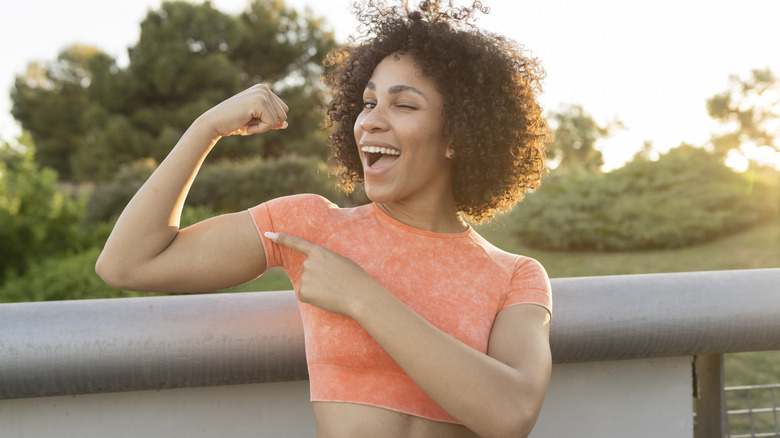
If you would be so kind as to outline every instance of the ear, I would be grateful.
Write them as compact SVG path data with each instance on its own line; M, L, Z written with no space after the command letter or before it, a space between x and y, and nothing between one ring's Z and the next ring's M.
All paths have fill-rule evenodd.
M454 157L455 153L454 148L453 150L452 146L448 146L447 150L445 152L445 157L449 159L451 159Z

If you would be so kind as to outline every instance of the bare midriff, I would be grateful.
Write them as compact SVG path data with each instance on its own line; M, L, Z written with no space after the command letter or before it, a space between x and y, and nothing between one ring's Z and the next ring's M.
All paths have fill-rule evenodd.
M313 407L317 424L317 438L363 438L369 436L373 438L395 438L399 437L418 438L434 438L438 437L457 438L473 438L478 436L461 425L430 420L380 408L371 406L347 403L321 402L314 402Z

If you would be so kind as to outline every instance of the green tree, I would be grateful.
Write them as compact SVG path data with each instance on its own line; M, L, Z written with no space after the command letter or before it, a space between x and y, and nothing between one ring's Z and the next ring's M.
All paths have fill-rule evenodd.
M89 105L86 91L91 82L90 61L93 57L102 55L98 48L82 45L74 45L63 50L54 62L31 62L23 76L17 77L10 95L13 103L12 114L31 135L37 149L36 159L43 166L53 168L64 180L72 177L70 162L71 154L78 149L85 130L81 117Z
M709 115L723 126L723 131L713 136L711 142L714 151L724 157L732 151L745 155L745 146L750 143L760 148L770 148L780 153L780 144L776 143L780 132L780 83L769 68L752 70L750 76L744 79L736 75L729 76L729 88L707 100L707 108Z
M35 149L29 136L25 135L21 138L18 146L13 146L5 142L0 145L0 243L0 283L11 272L24 272L32 262L52 255L64 253L72 249L78 249L83 238L79 224L84 208L83 201L75 198L58 190L56 172L49 168L41 167L34 161Z
M575 170L584 170L590 173L597 173L604 163L602 153L595 147L598 141L608 136L611 130L620 124L612 124L605 126L601 126L579 105L564 105L557 111L551 112L549 119L554 128L555 140L550 147L549 160L557 164L556 169L568 172Z
M142 22L139 41L128 49L129 65L121 68L114 59L96 50L75 57L70 54L76 47L65 50L56 63L31 65L25 75L18 77L12 94L14 115L41 145L42 162L51 163L64 179L107 181L123 166L148 157L159 162L197 116L226 98L258 82L269 83L290 106L290 130L246 138L225 138L212 154L211 161L256 156L270 158L295 153L323 158L327 154L324 137L316 131L322 119L324 89L318 79L322 57L335 45L332 33L325 31L321 20L288 8L281 1L254 0L242 14L230 15L215 9L210 3L168 2L149 12Z

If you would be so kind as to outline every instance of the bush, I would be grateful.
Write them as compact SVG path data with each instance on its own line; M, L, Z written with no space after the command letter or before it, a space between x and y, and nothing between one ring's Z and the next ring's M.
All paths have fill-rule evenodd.
M336 187L336 180L329 175L326 164L321 159L293 156L287 156L274 160L255 159L229 162L221 162L205 166L193 185L187 201L192 205L205 206L215 211L236 211L245 209L274 198L299 193L316 193L338 203L346 198Z
M35 150L29 138L23 137L18 147L4 143L0 144L0 243L0 283L11 272L23 273L31 262L56 254L61 254L70 250L83 248L83 234L79 226L83 214L84 204L83 199L58 190L56 172L48 168L40 168L34 161Z
M348 197L336 188L336 180L329 175L326 164L320 159L294 156L287 156L274 160L255 159L236 161L224 161L204 165L193 185L187 199L187 206L204 207L210 211L219 212L239 211L277 197L300 193L313 193L321 195L341 205L353 205L365 202L365 198L358 195ZM154 171L155 166L152 160L138 162L121 170L113 181L98 185L89 200L86 221L88 225L117 218L132 197Z
M139 160L128 166L123 166L112 181L98 184L93 191L88 201L85 221L86 225L94 225L100 222L117 218L134 195L155 170L156 164L152 159Z
M24 273L10 271L7 280L0 284L0 302L15 302L105 298L138 296L142 294L115 289L104 283L94 271L96 261L114 225L112 221L98 223L83 235L82 243L84 248L78 252L41 259L32 263ZM214 212L205 207L192 207L186 206L182 214L182 228L214 216Z
M777 215L777 180L753 178L746 174L738 174L726 166L715 156L702 149L682 145L653 162L638 158L622 168L606 174L581 174L563 178L551 178L512 213L514 225L521 240L530 246L559 250L628 250L682 247L738 231Z
M33 263L24 275L11 274L0 288L0 302L19 302L107 298L137 296L141 294L116 289L109 286L100 279L94 271L94 267L100 252L99 248L93 248L77 254L51 258Z

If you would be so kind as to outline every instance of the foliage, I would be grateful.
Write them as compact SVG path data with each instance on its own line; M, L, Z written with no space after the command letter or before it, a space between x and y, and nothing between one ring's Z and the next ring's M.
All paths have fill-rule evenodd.
M187 201L191 205L205 206L215 211L235 211L247 208L277 197L300 193L314 193L322 195L336 203L346 198L336 187L336 181L328 172L326 165L319 159L294 156L289 156L275 160L249 159L238 162L220 162L204 167L193 185Z
M129 165L123 166L117 173L113 180L105 183L97 183L88 201L85 221L86 225L93 225L99 222L117 218L138 190L155 170L156 164L152 159L137 161Z
M112 288L106 284L95 274L94 267L100 252L98 248L92 248L86 251L75 254L48 258L31 264L27 273L23 276L12 274L0 287L0 302L12 302L43 301L119 297L135 296L139 294Z
M19 146L12 146L7 143L0 144L0 243L0 282L11 271L23 272L32 261L78 248L83 245L83 236L79 226L83 208L83 200L60 191L57 185L57 173L51 169L39 167L34 160L35 151L29 136L22 136Z
M12 90L13 116L30 132L39 148L39 161L57 170L64 181L108 181L123 166L145 158L161 161L192 121L209 108L230 96L258 82L270 84L291 108L287 118L291 129L247 138L226 138L212 154L216 158L240 158L250 156L275 157L294 152L323 158L326 153L324 136L316 131L323 117L323 89L318 79L322 57L335 45L332 33L324 31L322 21L308 14L300 15L280 1L254 0L241 15L229 15L214 9L210 3L166 2L159 9L150 11L142 23L139 40L129 51L129 66L121 68L114 59L94 47L75 45L64 50L55 62L30 64L25 74L18 77Z
M84 130L81 116L89 106L85 89L89 82L90 73L89 60L102 54L97 48L83 45L74 45L63 50L55 61L46 64L37 62L30 63L24 75L16 78L14 87L11 92L11 98L13 102L12 114L30 134L37 147L36 160L43 166L56 170L60 176L66 178L70 176L70 154L78 149Z
M511 214L522 242L535 247L559 250L629 250L682 247L737 231L777 215L777 175L773 170L774 179L736 173L724 165L718 156L699 148L683 145L664 155L656 162L638 158L622 168L606 174L581 173L563 178L551 178Z
M277 197L300 193L312 193L319 194L340 205L352 205L367 202L361 194L346 195L337 189L335 178L330 175L324 162L318 159L291 155L270 160L258 158L229 161L217 161L203 166L191 189L186 201L187 207L203 213L201 219L208 217L207 213L239 211ZM90 225L117 218L130 200L155 169L155 163L150 160L142 160L121 169L112 181L97 184L89 200L85 222Z
M555 141L550 147L549 160L556 164L556 171L570 171L584 170L591 173L597 173L604 163L602 154L596 147L597 141L608 136L609 134L619 123L602 126L598 125L589 114L588 115L580 105L567 105L562 107L557 111L551 112L548 118L554 128Z
M780 144L776 144L780 132L780 83L769 68L752 70L750 78L743 79L736 75L729 76L729 89L707 100L707 108L710 116L722 124L724 131L712 137L712 146L716 153L725 156L731 151L743 152L746 144L751 143L760 148L769 148L780 153Z

